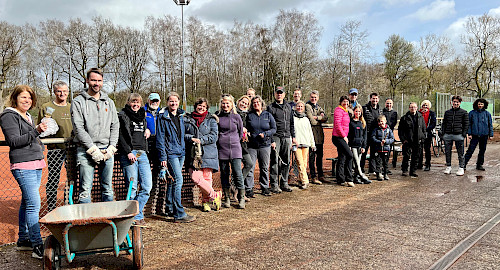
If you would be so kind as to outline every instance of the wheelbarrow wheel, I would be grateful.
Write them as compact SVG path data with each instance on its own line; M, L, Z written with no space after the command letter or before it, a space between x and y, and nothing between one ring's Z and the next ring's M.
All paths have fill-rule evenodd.
M61 247L59 243L56 238L52 235L51 235L46 238L44 245L43 268L45 270L56 270L60 269L61 265L61 261L59 256L61 255Z
M132 254L133 260L133 268L136 269L141 269L143 265L143 249L142 236L142 232L141 227L137 226L133 226L132 229L132 240L133 256Z

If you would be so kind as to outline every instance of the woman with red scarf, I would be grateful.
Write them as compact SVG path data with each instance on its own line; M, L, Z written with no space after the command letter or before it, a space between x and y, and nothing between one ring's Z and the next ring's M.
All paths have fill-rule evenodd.
M190 174L192 179L198 186L202 192L203 211L207 212L211 211L210 202L214 205L216 210L220 209L222 195L220 191L216 192L212 186L212 173L217 171L219 166L217 146L218 132L217 117L208 112L209 105L205 98L199 98L194 105L195 110L190 114L186 114L185 119L185 124L186 158L185 164Z
M423 169L423 153L425 150L425 167L424 171L429 171L431 166L431 155L432 157L431 149L433 136L432 131L436 126L436 116L435 112L431 111L431 102L428 100L424 100L421 104L420 112L422 113L426 127L426 137L424 141L423 147L421 149L420 157L418 162L417 169Z

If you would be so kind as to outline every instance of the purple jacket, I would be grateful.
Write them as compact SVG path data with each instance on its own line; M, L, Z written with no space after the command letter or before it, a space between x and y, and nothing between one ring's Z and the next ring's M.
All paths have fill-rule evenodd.
M219 155L219 160L228 160L236 158L242 158L242 150L240 142L243 136L243 125L241 117L237 114L233 113L229 113L219 112L218 116L219 118L219 138L217 144Z

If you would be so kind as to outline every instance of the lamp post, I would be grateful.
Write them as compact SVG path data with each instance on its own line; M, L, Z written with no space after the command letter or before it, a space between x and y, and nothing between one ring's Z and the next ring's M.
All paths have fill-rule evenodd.
M68 87L70 91L70 96L72 102L73 100L73 92L71 86L71 60L72 56L71 47L71 41L68 37L66 40L66 41L68 44L69 51L68 60Z
M183 109L186 110L187 106L186 88L185 75L185 69L184 48L184 30L183 11L183 7L188 5L189 4L191 0L173 0L176 5L180 5L181 7L181 47L182 67L183 88Z

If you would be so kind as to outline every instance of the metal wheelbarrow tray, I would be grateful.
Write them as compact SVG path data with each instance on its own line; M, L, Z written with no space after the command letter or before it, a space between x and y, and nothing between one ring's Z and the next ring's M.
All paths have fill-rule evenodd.
M45 269L55 269L59 268L61 259L61 243L65 252L65 256L69 263L74 259L75 255L81 255L113 251L116 257L123 250L133 254L134 264L134 268L141 268L142 264L142 235L139 227L134 226L132 230L132 242L128 236L128 232L132 224L134 218L139 212L138 202L133 200L121 201L103 202L84 204L78 204L61 206L53 210L40 220L40 223L45 225L53 235L47 238L45 242L44 261ZM121 245L127 237L128 245Z

